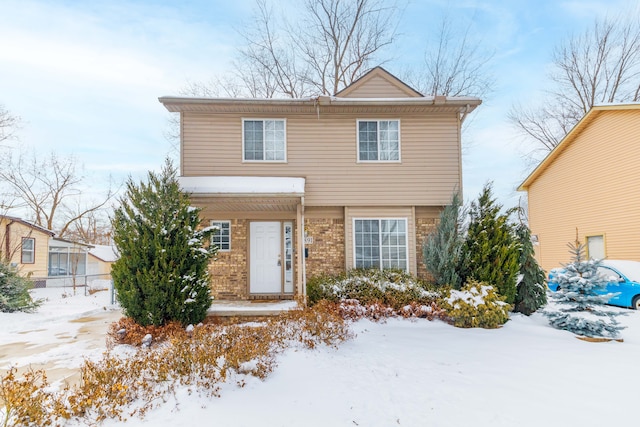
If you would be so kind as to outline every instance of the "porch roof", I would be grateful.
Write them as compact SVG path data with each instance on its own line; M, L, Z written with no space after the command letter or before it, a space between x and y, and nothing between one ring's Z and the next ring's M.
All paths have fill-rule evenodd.
M297 177L260 177L238 176L198 176L196 177L179 177L178 180L182 190L188 193L198 196L251 197L300 197L304 196L305 178Z

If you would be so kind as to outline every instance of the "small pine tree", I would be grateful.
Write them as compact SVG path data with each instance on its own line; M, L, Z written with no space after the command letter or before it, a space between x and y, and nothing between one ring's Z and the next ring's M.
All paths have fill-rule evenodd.
M604 306L614 294L598 294L597 291L605 290L609 280L597 271L601 264L601 260L585 259L585 247L576 240L576 244L568 244L569 250L573 257L573 261L556 272L555 279L559 287L558 291L552 294L552 298L560 308L547 308L543 313L549 318L550 324L556 328L566 330L582 336L615 338L623 328L614 318L623 313Z
M207 244L213 231L211 227L199 230L199 210L190 206L189 197L180 191L173 165L168 159L160 175L149 171L147 183L135 184L130 177L127 186L127 193L121 200L121 206L115 212L112 223L114 240L121 257L113 264L112 275L118 299L126 314L142 326L162 325L170 321L178 321L184 325L197 323L203 320L211 303L208 270L209 260L218 251L215 246Z
M496 203L491 194L491 184L486 184L477 202L473 202L469 210L469 225L466 238L463 244L461 263L459 270L463 283L471 279L492 284L496 287L499 294L504 297L507 304L513 304L515 300L517 276L519 272L520 249L512 226L509 221L510 210L505 214L500 213L502 206Z
M17 271L4 261L0 261L0 312L18 312L16 311L29 312L34 310L40 305L41 301L33 301L29 293L30 282L26 279L20 276Z
M520 245L520 279L517 285L517 292L515 300L514 311L522 313L528 316L547 303L546 290L546 279L544 271L540 268L534 256L534 250L529 229L524 223L516 227L516 232Z
M428 235L423 245L423 260L426 267L437 285L449 285L455 289L459 289L461 285L461 280L457 270L459 265L463 239L461 233L460 215L461 207L460 194L454 193L450 204L445 207L441 213L435 230Z

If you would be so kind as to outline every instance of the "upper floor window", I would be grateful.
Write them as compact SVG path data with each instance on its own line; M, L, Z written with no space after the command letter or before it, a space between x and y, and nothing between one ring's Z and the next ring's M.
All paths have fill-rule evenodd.
M231 238L230 231L230 221L217 221L212 221L210 225L218 227L218 231L213 234L211 243L217 246L220 251L229 251L230 249Z
M400 161L400 143L399 120L358 120L358 161Z
M21 259L21 264L31 264L35 262L35 238L22 238Z
M286 150L285 119L247 119L243 121L243 161L286 161Z

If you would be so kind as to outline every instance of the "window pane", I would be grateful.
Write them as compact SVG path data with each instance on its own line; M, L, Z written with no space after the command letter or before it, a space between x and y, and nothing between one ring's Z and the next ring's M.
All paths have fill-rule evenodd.
M28 263L34 263L34 244L35 240L32 238L24 238L22 240L21 263L25 264Z
M398 268L406 270L407 264L406 237L406 225L404 220L381 220L382 248L382 264L383 268Z
M359 160L378 160L377 122L365 122L361 121L359 124Z
M380 267L379 225L379 220L355 220L355 248L356 268L363 268Z
M380 160L399 160L399 154L398 121L380 121Z
M211 243L215 245L222 251L230 251L230 221L212 221L211 224L218 227L220 229L211 237Z
M263 121L244 121L244 160L263 160L264 156L263 147L264 142L263 139Z

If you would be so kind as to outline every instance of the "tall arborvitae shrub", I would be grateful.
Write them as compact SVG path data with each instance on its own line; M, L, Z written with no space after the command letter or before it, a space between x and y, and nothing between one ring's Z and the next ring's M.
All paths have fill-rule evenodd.
M455 192L453 196L450 204L446 206L440 214L439 221L434 231L427 236L423 245L423 260L426 267L437 285L449 285L458 290L462 284L458 271L460 260L463 238L461 234L461 211L462 205L459 193Z
M515 236L514 227L509 221L509 211L501 213L502 206L496 203L491 193L491 184L487 184L476 202L472 202L469 212L469 223L467 235L463 245L461 266L459 270L463 283L471 279L495 285L499 294L504 297L508 304L514 304L516 293L516 283L519 270L519 261L520 255L519 244Z
M585 259L584 246L576 241L576 245L568 244L569 249L573 256L573 261L561 269L554 271L554 279L558 286L558 290L550 295L556 303L544 310L544 314L548 317L551 325L559 329L563 329L581 336L615 338L623 328L614 318L621 314L621 311L604 305L616 294L603 294L610 279L598 272L598 268L601 264L601 260Z
M178 321L185 325L202 322L211 303L208 270L209 259L216 253L217 247L208 244L213 228L200 229L199 209L190 206L189 197L180 191L175 169L168 159L160 174L149 172L147 182L135 183L129 178L126 195L121 199L121 206L116 210L112 223L114 240L121 257L113 264L112 275L118 299L126 315L142 325L162 325L170 321Z
M30 282L26 279L20 276L16 270L4 261L0 261L0 312L12 312L23 311L27 312L35 310L40 304L40 301L33 301L29 293Z
M534 256L534 249L529 228L525 224L521 224L516 227L516 233L520 246L520 279L517 286L517 292L515 300L514 311L529 315L547 303L546 290L546 279L545 274L538 264Z

